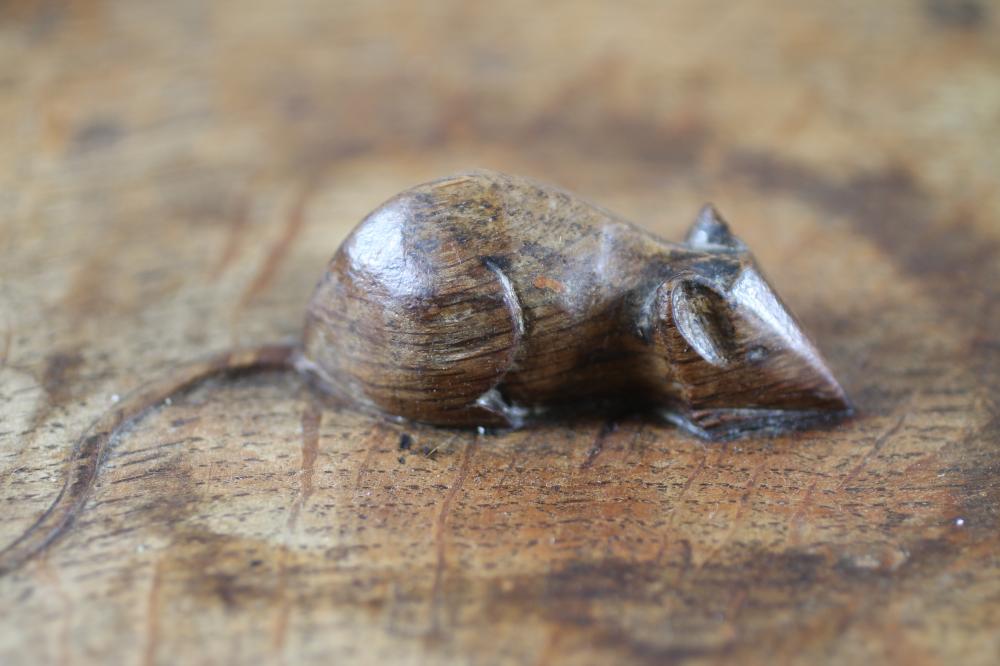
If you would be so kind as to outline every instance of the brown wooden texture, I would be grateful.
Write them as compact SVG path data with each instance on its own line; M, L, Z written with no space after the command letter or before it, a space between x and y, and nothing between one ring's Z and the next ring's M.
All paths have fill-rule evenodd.
M562 189L518 176L481 169L414 186L378 207L352 231L336 253L308 305L301 366L309 368L328 392L372 411L431 425L516 428L586 413L614 418L636 413L666 418L707 439L789 429L808 421L827 421L850 410L847 398L816 349L762 275L751 254L710 204L702 208L683 243L669 243Z
M0 16L0 544L10 543L32 525L60 492L70 447L87 426L134 389L214 351L298 337L310 290L343 236L372 207L411 184L472 167L488 167L559 183L667 238L680 238L701 202L716 201L816 341L860 412L853 421L834 429L708 446L673 428L639 420L547 426L494 437L389 425L319 401L290 373L271 373L213 382L156 409L117 439L76 522L40 556L0 579L0 662L5 664L335 662L472 663L996 663L1000 648L1000 185L1000 9L982 0L853 2L443 3L3 2Z

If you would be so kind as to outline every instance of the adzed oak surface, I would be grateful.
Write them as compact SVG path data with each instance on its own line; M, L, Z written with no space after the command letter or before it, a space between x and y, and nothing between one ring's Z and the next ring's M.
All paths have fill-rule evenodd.
M363 215L406 186L472 167L488 167L557 183L671 240L679 240L703 201L716 202L815 340L858 408L858 417L837 428L711 446L648 419L590 420L490 437L387 424L321 402L290 373L267 373L215 381L159 407L117 439L76 522L39 556L0 579L0 663L745 663L994 664L1000 655L1000 132L1000 11L986 1L529 3L91 2L6 2L0 9L0 548L27 531L60 491L69 450L88 425L138 386L227 347L295 339L311 289L340 240Z

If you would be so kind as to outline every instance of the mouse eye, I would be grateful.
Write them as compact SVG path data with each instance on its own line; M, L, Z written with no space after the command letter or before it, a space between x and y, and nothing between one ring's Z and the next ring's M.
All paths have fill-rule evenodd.
M771 353L769 349L761 345L756 345L749 349L746 354L746 358L749 363L757 364L765 360Z

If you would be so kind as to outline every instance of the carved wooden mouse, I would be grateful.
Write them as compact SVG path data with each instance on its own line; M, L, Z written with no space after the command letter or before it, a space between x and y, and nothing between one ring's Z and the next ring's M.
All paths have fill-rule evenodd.
M0 551L0 573L12 570L51 543L83 507L114 434L158 404L212 376L238 371L296 368L351 405L388 416L448 426L515 427L585 407L649 409L705 438L795 426L848 413L848 399L812 344L761 275L750 254L710 205L702 210L683 245L670 244L566 192L522 178L481 171L432 182L404 192L374 211L354 230L335 255L309 304L303 343L232 351L187 365L129 395L89 428L73 449L62 493L30 529Z
M302 356L330 391L349 396L361 406L388 414L439 425L513 427L584 404L648 407L706 438L776 427L848 411L847 398L816 350L758 270L750 253L711 206L703 208L683 245L670 244L562 190L504 174L480 171L423 184L394 197L363 220L335 254L309 305Z

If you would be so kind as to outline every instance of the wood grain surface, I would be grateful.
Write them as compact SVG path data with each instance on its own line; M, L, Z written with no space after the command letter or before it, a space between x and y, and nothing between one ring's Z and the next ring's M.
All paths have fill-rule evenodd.
M490 436L388 424L321 401L289 373L264 373L214 381L159 407L118 437L73 525L28 564L0 578L0 664L181 663L799 663L996 664L1000 653L1000 8L985 0L542 3L108 2L0 2L0 548L26 532L60 493L71 446L88 425L133 391L186 363L229 348L297 338L311 289L342 238L366 213L405 186L472 167L494 168L561 184L669 239L680 239L701 202L715 200L813 337L860 412L838 428L709 445L651 420L587 421Z

